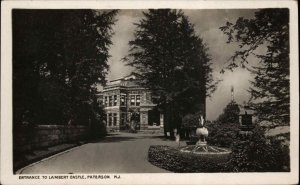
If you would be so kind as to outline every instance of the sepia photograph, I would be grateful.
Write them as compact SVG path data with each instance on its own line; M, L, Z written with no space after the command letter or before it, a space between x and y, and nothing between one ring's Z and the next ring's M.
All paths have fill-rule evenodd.
M293 38L298 42L298 37L291 36L291 25L295 31L295 9L291 10L291 0L289 6L266 6L233 8L217 6L207 8L182 6L158 7L144 6L128 7L105 6L77 7L67 6L60 8L42 6L38 8L13 6L9 11L10 19L11 49L5 48L11 55L11 61L1 60L1 169L7 159L12 159L6 172L16 179L16 184L44 181L48 183L87 183L104 184L110 183L123 184L124 178L127 184L144 184L144 180L138 181L137 177L141 176L147 178L164 175L160 183L176 184L176 181L164 181L169 177L180 177L185 174L201 177L208 175L269 174L276 176L293 174L293 184L299 181L297 174L299 153L298 144L299 108L295 103L299 101L299 93L291 90L298 87L294 82L298 83L298 51L295 51ZM211 184L213 177L208 181L184 181L188 184ZM3 64L10 67L11 75L3 74ZM227 182L216 181L217 184L236 183L232 180ZM3 150L4 142L10 142L9 147ZM2 116L9 117L10 123L4 120ZM10 101L10 107L2 102ZM5 114L4 110L9 109L10 114ZM11 138L4 137L8 131ZM6 178L1 171L1 180ZM5 46L1 40L2 52ZM146 184L154 183L149 179ZM244 183L251 183L248 178ZM9 82L10 86L2 85ZM10 80L4 80L9 76Z

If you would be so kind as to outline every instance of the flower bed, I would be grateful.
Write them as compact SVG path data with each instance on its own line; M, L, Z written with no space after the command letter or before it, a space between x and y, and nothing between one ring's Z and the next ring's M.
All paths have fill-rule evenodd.
M213 172L223 172L224 167L229 158L229 154L217 154L213 155L205 154L200 154L184 153L172 147L166 146L156 145L158 146L150 146L148 153L148 159L150 163L161 168L174 172L188 173Z

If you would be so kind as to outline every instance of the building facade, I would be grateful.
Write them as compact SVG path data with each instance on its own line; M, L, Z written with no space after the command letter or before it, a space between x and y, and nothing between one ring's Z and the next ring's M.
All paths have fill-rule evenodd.
M148 89L141 87L138 83L139 79L134 75L130 75L123 78L111 81L105 86L100 94L99 98L102 102L105 108L104 109L106 113L106 126L108 131L116 131L125 130L129 128L132 122L133 114L137 123L136 129L141 131L150 130L163 130L163 115L155 108L156 106L152 101L151 93Z

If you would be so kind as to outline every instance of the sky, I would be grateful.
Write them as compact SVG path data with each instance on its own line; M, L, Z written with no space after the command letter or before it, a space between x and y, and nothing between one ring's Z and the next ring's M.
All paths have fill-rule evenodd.
M207 45L209 49L208 53L210 54L212 59L213 78L222 80L218 85L217 90L206 100L207 112L206 111L207 120L215 120L222 112L224 108L231 100L231 86L234 86L234 98L237 103L242 104L250 98L249 94L247 90L250 84L249 81L254 77L245 69L238 68L232 72L227 70L223 75L219 71L228 64L228 60L233 54L237 47L237 44L226 44L227 38L220 30L219 27L224 26L227 21L234 23L239 17L249 18L253 18L254 16L255 9L225 10L220 10L208 9L206 10L183 10L184 14L188 16L191 23L194 24L195 30L197 35L200 36ZM146 10L121 10L117 16L117 21L113 28L115 33L112 38L113 45L110 48L109 52L111 56L108 63L110 68L107 78L108 81L120 78L131 73L134 69L126 65L122 62L122 58L128 54L129 48L128 42L134 39L134 31L136 27L133 23L138 23L143 16L142 11L148 11Z

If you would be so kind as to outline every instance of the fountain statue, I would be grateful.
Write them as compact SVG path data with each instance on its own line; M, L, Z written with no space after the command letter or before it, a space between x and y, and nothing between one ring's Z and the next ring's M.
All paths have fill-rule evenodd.
M184 147L180 149L181 152L185 152L197 154L229 154L231 151L227 149L214 146L211 146L207 145L206 137L207 138L208 136L208 129L206 128L204 123L205 123L203 116L201 115L198 120L199 122L198 127L196 130L196 135L198 138L198 140L195 145L189 145Z

